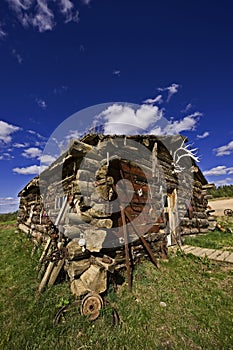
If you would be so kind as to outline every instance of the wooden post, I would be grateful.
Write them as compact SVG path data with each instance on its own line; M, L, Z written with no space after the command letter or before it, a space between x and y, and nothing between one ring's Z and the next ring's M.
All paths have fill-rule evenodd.
M59 261L57 264L58 265L54 267L52 272L51 273L50 278L48 282L48 286L52 286L55 283L58 276L64 264L65 260L64 258L60 260Z
M48 279L49 279L50 276L54 267L55 263L56 262L50 262L48 266L41 282L39 287L38 292L41 293L45 287Z
M51 242L51 238L50 237L47 241L42 254L39 260L39 263L42 263L44 258L46 255L50 246Z
M125 251L126 267L127 273L128 287L131 292L132 289L132 278L131 274L130 259L129 252L128 239L126 225L125 214L124 210L122 206L120 206L122 220L123 226L124 237L125 247Z
M140 239L144 247L148 253L150 258L157 268L159 268L159 265L157 260L149 244L143 236L141 236L138 234L136 229L134 225L127 212L125 212L125 214L133 228L136 234Z
M154 178L156 174L156 169L158 165L157 162L158 164L157 157L158 150L157 147L157 142L155 142L153 147L152 154L152 178Z

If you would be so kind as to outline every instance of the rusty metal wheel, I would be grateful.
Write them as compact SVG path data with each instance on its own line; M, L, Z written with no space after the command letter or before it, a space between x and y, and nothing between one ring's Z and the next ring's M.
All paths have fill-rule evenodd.
M59 324L61 322L65 322L65 316L67 312L73 309L77 309L77 306L80 306L80 301L78 300L76 301L75 301L71 304L65 305L60 308L57 312L54 318L53 323L55 325Z
M224 211L224 215L229 216L233 216L233 212L232 209L225 209Z
M84 297L81 304L81 314L90 318L88 319L92 321L96 319L97 319L100 313L100 311L103 306L103 301L100 295L96 293L92 292L91 292Z

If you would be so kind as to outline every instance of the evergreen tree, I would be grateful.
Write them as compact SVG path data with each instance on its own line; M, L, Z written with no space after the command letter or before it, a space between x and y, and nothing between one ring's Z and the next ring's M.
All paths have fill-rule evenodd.
M209 194L213 196L213 198L228 197L233 197L233 185L224 185L216 188L213 188L209 190Z

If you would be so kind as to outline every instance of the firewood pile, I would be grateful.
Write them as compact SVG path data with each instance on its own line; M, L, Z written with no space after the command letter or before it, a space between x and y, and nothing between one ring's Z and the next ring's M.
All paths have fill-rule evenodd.
M114 277L121 269L126 269L128 284L131 289L132 266L147 258L158 266L157 258L167 256L167 237L171 235L171 244L179 243L183 234L208 232L209 222L206 210L207 206L206 191L204 187L207 183L194 161L191 159L193 180L184 170L180 175L175 172L173 159L168 148L180 148L180 137L173 136L169 138L152 136L108 136L89 134L82 139L73 141L67 152L62 155L46 170L38 177L34 178L20 193L20 205L18 213L19 228L31 236L36 245L42 243L44 248L40 261L39 272L41 280L39 290L42 291L47 284L52 285L64 270L69 278L72 293L78 298L90 292L103 293L107 288L110 275ZM192 192L190 196L190 181L192 181ZM182 166L187 161L184 156ZM179 226L174 224L179 218Z

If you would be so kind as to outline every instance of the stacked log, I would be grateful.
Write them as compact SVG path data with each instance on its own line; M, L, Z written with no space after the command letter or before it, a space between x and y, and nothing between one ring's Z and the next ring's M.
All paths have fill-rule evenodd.
M34 241L42 242L46 240L48 235L51 230L51 222L42 204L40 196L39 185L39 177L35 177L19 194L21 198L18 213L18 225L21 230L32 237Z
M207 206L208 202L206 198L207 196L205 189L203 189L200 181L193 181L193 188L191 201L187 204L182 213L183 213L180 224L181 231L181 235L195 234L202 233L206 233L210 231L210 227L209 217L207 211ZM187 190L187 198L188 196L188 188Z

